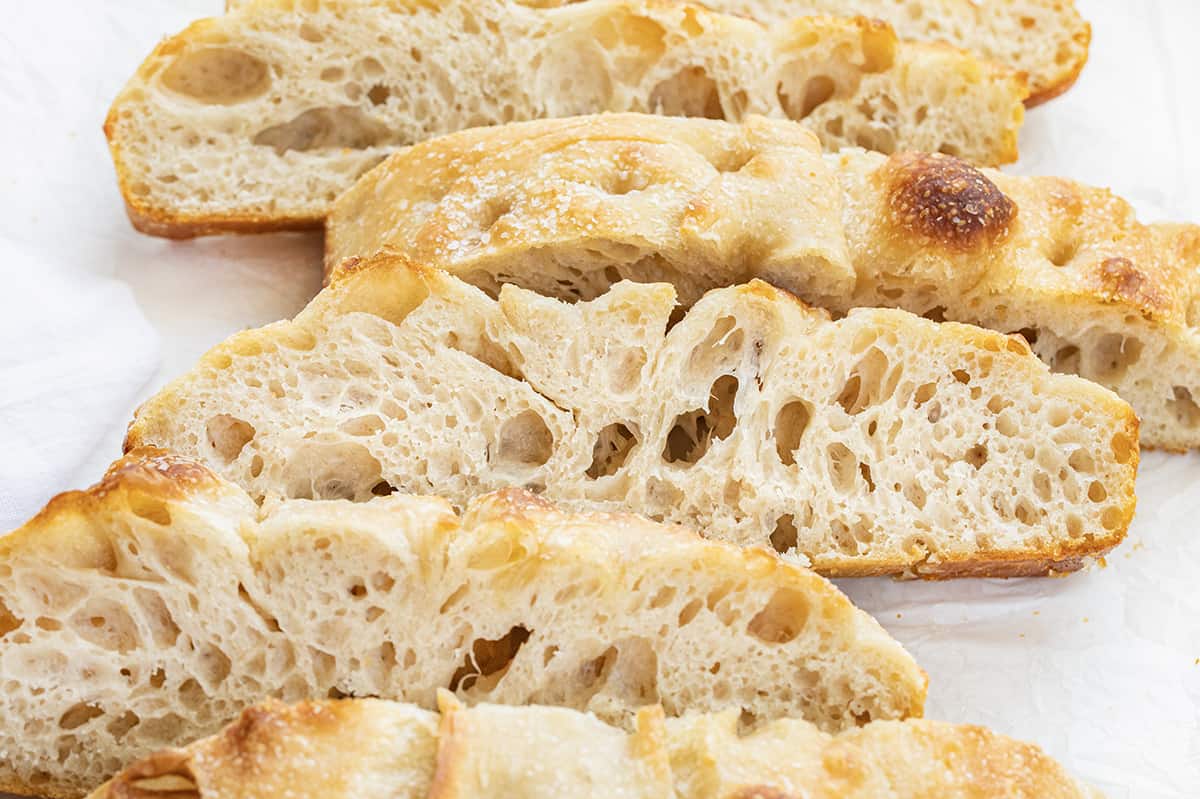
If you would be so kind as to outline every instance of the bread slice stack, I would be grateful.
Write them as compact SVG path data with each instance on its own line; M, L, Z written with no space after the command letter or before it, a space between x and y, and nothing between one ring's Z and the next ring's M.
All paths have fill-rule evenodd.
M736 711L663 719L661 707L643 708L632 732L615 729L590 716L559 708L483 705L467 708L443 693L439 715L408 705L372 700L313 702L287 706L273 701L249 710L221 733L181 749L164 751L133 765L95 793L91 799L181 799L243 799L288 796L298 799L354 799L370 795L401 799L472 799L483 796L544 797L645 797L649 799L761 799L792 796L837 799L909 799L968 796L984 799L1095 799L1100 794L1075 780L1038 748L975 727L926 721L878 722L833 737L800 720L777 720L749 734L739 733Z
M861 309L837 321L762 281L711 291L680 316L671 285L622 282L594 300L571 304L505 285L496 299L444 272L412 265L398 256L382 256L344 270L295 320L237 334L140 408L127 433L127 447L158 446L198 459L260 500L269 497L367 499L392 492L437 493L461 508L476 494L518 485L577 510L623 510L691 526L716 539L796 554L827 575L905 574L934 577L1023 575L1075 570L1121 541L1133 512L1138 425L1129 406L1107 390L1076 377L1051 374L1021 339L952 323L938 324L900 310Z
M738 120L752 113L802 120L831 148L855 144L877 149L943 150L989 165L1013 161L1027 88L1022 76L949 47L898 41L890 26L861 19L807 17L771 26L669 0L591 0L558 8L534 8L517 0L320 0L254 0L216 19L203 20L157 46L114 102L105 126L130 218L141 231L170 236L318 226L335 196L389 152L418 140L468 127L604 111L637 111Z
M296 318L235 335L137 411L125 455L94 488L60 495L0 547L0 790L114 798L606 796L754 799L797 797L1095 797L1038 749L976 728L921 721L927 678L902 647L822 576L1025 576L1074 571L1122 541L1131 520L1139 449L1135 410L1107 388L1048 367L1096 377L1139 404L1157 445L1192 446L1196 287L1200 237L1191 226L1143 226L1107 195L1062 181L1008 177L968 165L1013 161L1023 107L1065 90L1086 58L1088 30L1068 0L1019 0L988 12L968 0L898 5L875 0L711 0L240 0L159 45L114 103L105 127L130 215L139 230L172 236L327 225L328 286Z
M364 502L293 500L256 505L245 493L194 462L156 450L127 456L95 488L60 496L26 526L0 540L0 669L8 682L0 697L0 790L81 796L137 757L214 732L264 696L295 700L349 695L391 698L433 708L439 688L472 702L539 703L590 711L608 723L629 725L641 706L659 703L668 716L735 707L746 725L794 715L832 732L874 721L921 715L926 677L902 648L828 581L772 554L704 540L691 532L627 515L568 514L522 491L477 497L460 517L439 498L399 495Z
M1200 225L1139 224L1130 205L1104 191L1059 178L1010 176L940 155L896 154L890 157L853 150L821 157L816 140L789 122L750 118L740 125L708 120L653 118L633 114L544 121L468 131L432 140L399 152L340 197L327 220L327 271L344 260L390 247L421 263L447 269L493 294L508 281L560 298L594 297L617 279L675 283L682 303L691 304L706 290L759 277L841 315L854 307L898 307L934 318L967 322L1022 336L1054 370L1082 375L1115 391L1132 404L1141 419L1144 444L1181 451L1200 444Z

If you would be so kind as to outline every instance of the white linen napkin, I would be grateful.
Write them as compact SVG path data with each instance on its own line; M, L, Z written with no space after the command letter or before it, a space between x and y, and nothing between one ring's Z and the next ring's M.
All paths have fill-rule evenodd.
M122 283L81 271L72 271L0 237L0 270L4 275L0 301L0 440L6 450L0 458L0 534L15 528L37 512L54 493L63 490L80 465L117 418L126 415L138 392L154 374L159 361L159 337L140 311L129 288Z

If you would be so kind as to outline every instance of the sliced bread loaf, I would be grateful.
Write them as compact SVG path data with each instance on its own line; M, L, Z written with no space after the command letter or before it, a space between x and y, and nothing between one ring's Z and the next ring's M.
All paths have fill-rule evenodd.
M384 256L344 270L294 321L236 334L138 410L126 446L159 445L199 459L261 500L270 496L363 499L393 491L441 494L460 507L481 492L522 485L575 509L629 510L692 526L717 539L796 554L825 574L1018 575L1072 570L1119 543L1133 514L1138 425L1129 406L1107 390L1079 378L1051 374L1021 339L958 324L938 324L902 311L862 309L836 321L762 281L710 292L679 317L671 285L622 282L594 300L571 305L506 284L496 299L444 272L413 266L398 256Z
M957 797L976 799L1100 799L1100 794L1072 778L1063 767L1037 748L976 727L928 721L878 722L832 737L803 720L781 719L750 733L740 730L736 711L664 719L661 707L643 708L631 732L616 729L593 717L562 708L480 705L465 707L443 693L440 717L405 704L372 700L310 702L289 706L273 701L249 710L221 733L183 748L161 752L132 766L94 794L92 799L272 799L284 795L298 799L356 799L370 795L401 799L475 799L491 797L610 799L617 797L657 799L919 799Z
M1024 335L1038 354L1057 371L1076 373L1112 389L1131 403L1142 420L1142 443L1174 450L1200 446L1200 225L1140 225L1129 205L1108 192L1058 178L1009 176L940 155L897 154L889 158L856 150L820 157L816 141L794 124L753 117L740 126L716 121L654 118L630 114L535 122L468 131L429 141L396 154L339 198L327 222L327 267L389 246L417 261L449 270L493 294L507 281L562 298L594 297L616 280L670 281L687 305L708 289L760 277L840 314L856 306L887 306Z
M939 149L990 165L1014 160L1026 89L1022 77L947 46L901 43L883 22L811 17L773 26L665 0L591 0L556 9L536 9L516 0L255 0L219 18L200 21L157 46L115 101L105 125L125 201L134 224L145 232L174 236L319 225L334 197L387 153L401 146L466 127L611 110L737 119L751 112L804 120L831 148L855 143L889 151L894 148Z
M749 721L799 715L828 730L921 714L926 678L904 650L828 581L773 554L707 541L691 532L625 515L572 515L518 490L477 498L459 518L444 500L412 496L377 497L371 502L273 501L260 508L242 491L193 461L147 450L125 458L93 489L61 495L26 526L0 540L0 671L7 681L0 695L0 789L72 797L90 790L136 757L211 733L265 695L294 700L346 695L394 698L433 708L438 689L448 688L465 700L520 704L533 702L590 710L609 723L627 724L639 706L657 702L670 714L733 707Z

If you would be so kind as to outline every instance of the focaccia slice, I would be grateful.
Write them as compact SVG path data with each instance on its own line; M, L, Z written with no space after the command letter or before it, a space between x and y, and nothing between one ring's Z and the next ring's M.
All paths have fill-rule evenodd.
M443 499L403 495L377 497L368 503L280 499L259 507L241 490L190 460L151 450L128 456L91 490L60 495L34 520L0 540L0 671L7 681L0 702L0 790L65 797L82 795L137 757L211 733L266 696L292 701L339 696L383 697L434 707L441 688L471 702L553 705L591 711L607 722L628 726L641 706L658 701L669 714L734 707L748 719L802 716L829 730L921 714L926 678L902 647L824 578L772 554L708 541L690 531L627 515L571 514L517 489L478 498L459 517ZM410 775L408 762L364 741L345 764L390 764ZM312 766L313 785L372 793L364 781L333 782ZM312 718L312 748L324 747L325 721ZM280 784L265 780L262 796Z

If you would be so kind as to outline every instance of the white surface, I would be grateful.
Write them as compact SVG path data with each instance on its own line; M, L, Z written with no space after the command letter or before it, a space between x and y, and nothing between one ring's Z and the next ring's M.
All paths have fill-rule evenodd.
M123 430L135 404L230 332L293 314L319 287L320 242L315 236L285 235L172 243L135 235L125 220L100 128L108 102L158 38L219 9L220 0L140 0L9 2L0 45L0 296L0 506L38 506L58 490L86 486L118 454ZM1139 513L1128 541L1100 568L1065 579L912 584L872 581L844 582L847 591L905 643L931 676L928 716L987 725L1035 741L1113 798L1200 796L1200 483L1200 457L1147 454L1139 481ZM1195 43L1200 1L1077 0L1094 27L1092 60L1075 90L1028 115L1017 172L1052 172L1111 187L1136 205L1144 217L1200 221L1200 53ZM155 344L114 284L96 278L126 283L162 344L158 371L145 383ZM55 391L31 391L19 369L29 369ZM65 314L93 320L75 327L45 320ZM51 278L52 271L75 276L74 282ZM29 256L8 252L10 243L27 249Z

